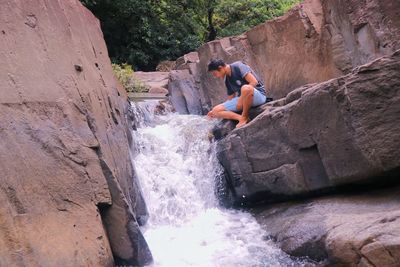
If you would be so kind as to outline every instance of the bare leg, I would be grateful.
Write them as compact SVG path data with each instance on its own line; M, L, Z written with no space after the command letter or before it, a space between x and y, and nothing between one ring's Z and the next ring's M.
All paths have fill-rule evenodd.
M239 122L236 127L237 128L241 127L246 124L249 120L249 111L251 107L253 100L254 93L254 89L253 87L249 85L246 85L241 88L242 108L243 108L242 113L242 115L240 117Z
M236 107L238 111L242 111L243 109L243 98L244 97L240 96L237 103Z
M231 111L227 111L224 106L225 105L221 104L216 106L212 109L211 114L212 117L226 119L235 120L239 121L239 120L241 117L241 115Z
M216 114L217 119L218 118L229 119L239 121L241 117L242 116L234 112L230 111L221 111Z

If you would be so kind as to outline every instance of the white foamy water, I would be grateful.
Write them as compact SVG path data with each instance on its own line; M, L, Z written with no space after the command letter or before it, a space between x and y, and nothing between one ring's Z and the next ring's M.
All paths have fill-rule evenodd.
M205 117L190 115L180 115L173 113L156 116L151 115L156 102L133 104L139 118L138 129L134 133L137 144L138 153L134 159L137 172L149 213L149 221L142 229L154 258L153 266L183 267L188 266L203 267L224 266L234 267L279 266L304 266L301 262L294 261L274 245L272 241L266 238L267 234L249 213L233 210L228 210L219 206L214 192L215 178L222 170L215 156L214 145L210 140L210 131L217 121L209 121Z

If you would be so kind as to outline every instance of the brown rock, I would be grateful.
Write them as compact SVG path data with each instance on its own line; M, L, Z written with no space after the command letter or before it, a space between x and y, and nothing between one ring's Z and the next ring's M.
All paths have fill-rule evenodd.
M176 70L171 71L168 88L171 102L177 112L181 114L195 114L200 115L205 113L208 108L205 104L205 98L204 91L200 90L199 86L201 83L199 72L200 72L199 65L198 52L191 52L181 57L176 61L177 63Z
M143 83L143 85L149 88L149 93L163 93L167 94L168 90L169 72L143 72L139 71L134 73L134 79L139 81L139 82Z
M400 258L400 225L398 221L400 216L399 188L376 191L368 191L361 193L342 194L303 201L272 205L268 207L258 208L255 212L257 219L269 233L271 238L286 252L297 257L306 256L321 263L317 266L389 266L394 267L399 266Z
M168 89L170 97L171 102L177 112L181 114L195 114L199 115L203 113L200 99L200 95L195 86L195 82L192 75L190 74L190 70L186 69L182 70L175 70L171 71Z
M167 89L163 87L152 87L149 89L149 93L154 94L160 94L167 95L168 93L168 89Z
M0 24L4 33L0 39L0 78L3 82L0 86L0 193L0 266L112 266L119 263L142 265L152 259L138 227L137 220L146 217L146 209L134 176L134 172L130 157L130 122L125 119L129 106L125 92L115 80L98 20L77 0L55 1L16 1L7 0L2 2L0 10Z
M199 57L197 52L191 52L189 53L184 55L176 60L176 69L178 70L185 69L189 68L190 64L193 63L199 63Z
M233 131L218 144L218 157L226 170L237 202L275 201L347 184L375 182L390 178L398 174L400 159L400 105L400 50L391 56L382 58L357 68L349 75L318 84L302 91L300 99L291 95L287 105L268 108L256 118L244 127Z

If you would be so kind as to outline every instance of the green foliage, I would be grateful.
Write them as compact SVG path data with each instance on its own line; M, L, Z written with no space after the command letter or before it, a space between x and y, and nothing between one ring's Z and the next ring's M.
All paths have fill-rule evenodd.
M149 88L146 86L140 81L134 78L134 72L131 65L129 65L125 63L124 63L120 65L118 64L112 64L112 68L115 75L127 92L132 92L137 93L148 92Z
M239 34L258 24L281 14L300 0L199 0L80 0L87 7L100 19L104 35L112 62L119 63L127 62L135 68L146 71L153 70L160 61L167 60L174 60L185 53L195 50L206 41L225 36Z
M216 7L215 12L215 22L217 31L219 37L241 34L252 27L264 22L267 20L280 16L295 4L300 2L300 0L254 0L250 1L244 0L221 0Z
M175 0L80 0L100 19L105 39L107 43L111 60L116 63L127 62L135 67L135 69L148 70L153 70L160 61L165 60L174 60L178 57L199 47L202 43L202 31L198 21L196 19L197 15L195 11L196 0L187 0L187 1Z

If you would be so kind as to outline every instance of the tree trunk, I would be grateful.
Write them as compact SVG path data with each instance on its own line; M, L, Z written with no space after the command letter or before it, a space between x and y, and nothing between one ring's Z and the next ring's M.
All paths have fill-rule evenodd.
M207 7L208 25L208 34L206 42L207 41L211 41L216 39L217 32L213 24L214 5L215 1L216 0L209 0L208 3Z

